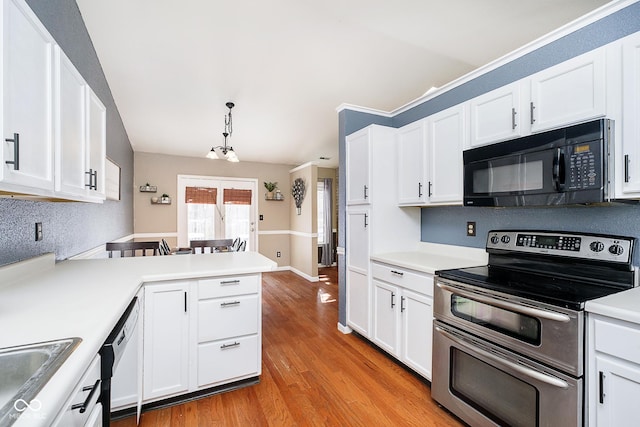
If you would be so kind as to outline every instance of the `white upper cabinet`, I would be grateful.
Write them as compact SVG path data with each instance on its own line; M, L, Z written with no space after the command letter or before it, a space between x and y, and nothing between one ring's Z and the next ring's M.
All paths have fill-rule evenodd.
M370 204L371 176L370 166L371 164L371 141L372 137L371 133L374 132L374 128L370 126L354 133L346 137L346 169L347 173L346 180L346 205Z
M0 191L50 198L98 202L104 200L104 176L106 145L106 109L24 0L2 0L3 30L3 68L4 78L2 83L3 113L2 117L3 145L0 151Z
M100 201L105 199L104 179L106 137L106 110L104 106L60 48L55 46L55 98L56 150L56 188L57 195L79 200Z
M463 196L463 163L462 152L468 137L465 117L467 104L461 104L430 116L428 122L429 128L427 138L429 142L428 160L429 166L429 182L427 188L427 194L429 198L429 204L462 204Z
M103 201L106 197L105 193L106 133L106 108L94 92L88 86L86 103L87 121L86 129L87 131L87 155L85 169L85 174L89 180L89 191L91 196Z
M427 164L426 119L423 119L400 128L397 135L398 159L398 203L401 205L418 205L426 203L428 182L426 168Z
M594 118L606 116L606 54L605 49L600 48L566 61L530 76L531 88L531 100L529 106L529 116L531 132L537 132Z
M616 186L616 198L640 197L640 119L640 72L640 32L624 39L622 43L622 130L616 135L622 139L616 146L617 151L615 176Z
M467 142L468 132L465 119L467 107L466 103L447 109L400 129L398 135L398 205L403 206L424 206L440 204L456 205L462 203L462 184L463 174L462 151Z
M55 113L56 133L56 191L63 194L83 196L86 192L85 166L86 152L86 83L74 66L58 46L55 46L55 63L56 77L55 82L56 104Z
M19 0L3 0L2 6L3 20L3 77L2 86L3 112L2 119L3 139L0 154L0 190L20 192L41 195L51 195L54 187L53 162L52 102L52 59L54 40L24 2Z
M470 100L470 124L471 132L469 146L474 147L489 144L522 136L523 128L521 123L523 119L521 104L521 83L517 82L499 88ZM528 127L524 131L528 131Z

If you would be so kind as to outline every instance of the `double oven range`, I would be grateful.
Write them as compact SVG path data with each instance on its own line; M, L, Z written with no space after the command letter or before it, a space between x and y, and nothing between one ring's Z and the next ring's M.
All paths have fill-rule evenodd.
M508 230L489 232L486 247L490 261L487 266L438 271L434 291L434 323L432 397L471 426L582 426L584 417L585 369L585 305L586 301L635 287L636 275L631 262L635 239L626 237L576 233Z

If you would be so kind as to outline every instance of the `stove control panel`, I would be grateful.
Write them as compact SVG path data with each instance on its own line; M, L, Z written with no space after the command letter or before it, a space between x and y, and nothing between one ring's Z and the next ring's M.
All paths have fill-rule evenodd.
M487 240L487 251L514 252L521 252L569 257L612 262L630 263L635 238L626 237L588 234L533 231L518 231L508 230L502 231L490 231Z

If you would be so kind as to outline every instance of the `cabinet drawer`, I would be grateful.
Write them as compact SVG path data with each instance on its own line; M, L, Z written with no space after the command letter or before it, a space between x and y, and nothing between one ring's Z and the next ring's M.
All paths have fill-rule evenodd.
M198 310L198 342L203 342L217 340L237 336L253 334L258 333L258 318L260 313L259 300L258 295L248 295L225 298L222 298L199 301Z
M257 293L259 288L259 275L247 275L245 276L231 276L216 278L199 280L198 289L198 295L200 300L210 298L222 297L234 295L239 295L253 293Z
M391 265L377 263L373 261L372 266L372 276L377 279L379 279L428 296L433 296L433 276L426 273L421 273Z
M260 359L260 352L258 335L251 336L202 344L198 345L198 387L224 382L229 382L239 378L254 375L259 375Z
M617 322L594 319L595 335L595 347L596 351L603 352L640 365L640 327Z
M102 405L99 401L101 385L100 379L101 375L100 357L99 355L94 358L89 367L77 385L58 417L52 425L58 427L79 427L87 425L90 415L94 414L96 410L101 412ZM81 407L85 402L87 405L81 413ZM93 393L92 399L88 402L87 399Z

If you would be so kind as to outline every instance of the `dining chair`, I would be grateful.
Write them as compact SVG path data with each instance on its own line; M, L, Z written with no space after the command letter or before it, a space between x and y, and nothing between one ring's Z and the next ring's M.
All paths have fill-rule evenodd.
M120 257L130 256L135 257L136 255L136 251L141 251L142 256L146 256L148 250L152 250L154 256L159 254L160 241L146 241L144 242L110 242L106 243L106 249L109 253L109 258L113 258L113 252L120 251Z
M230 251L233 243L233 239L215 239L211 240L191 240L190 245L193 254L198 253L197 249L199 248L201 253L205 253L205 249L209 248L211 253L215 252Z

